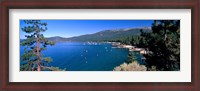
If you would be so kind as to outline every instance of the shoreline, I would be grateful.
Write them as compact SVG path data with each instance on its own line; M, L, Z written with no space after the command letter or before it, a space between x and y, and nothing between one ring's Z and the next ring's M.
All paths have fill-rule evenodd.
M143 48L138 48L135 46L130 45L122 44L119 42L109 42L107 43L111 43L114 48L124 48L129 49L129 52L134 51L134 52L138 52L143 55L143 54L147 54L147 51Z
M124 48L129 50L129 54L131 52L139 52L140 56L141 54L142 56L140 60L136 60L141 62L137 62L141 64L147 63L145 62L146 60L147 59L143 56L148 53L147 52L144 48L138 48L135 46L130 45L122 44L119 42L110 42L112 45L113 46L116 48Z

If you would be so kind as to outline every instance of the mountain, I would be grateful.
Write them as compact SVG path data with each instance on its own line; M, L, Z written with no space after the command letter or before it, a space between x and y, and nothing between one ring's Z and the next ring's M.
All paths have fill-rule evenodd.
M50 41L59 42L63 42L68 41L68 39L63 37L57 36L53 37L46 38Z
M151 29L147 27L143 27L145 28L129 28L124 29L112 30L106 30L102 31L92 34L88 34L74 37L68 38L59 37L59 36L48 38L49 40L57 42L72 41L77 41L81 42L90 41L106 41L113 40L117 39L131 36L136 35L140 35L140 30L142 29L144 33L145 32L151 32Z

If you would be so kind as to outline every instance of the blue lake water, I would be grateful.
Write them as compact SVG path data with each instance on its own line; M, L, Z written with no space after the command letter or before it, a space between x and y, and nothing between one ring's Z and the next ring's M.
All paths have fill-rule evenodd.
M51 66L58 67L62 69L66 68L67 71L112 71L114 67L118 66L123 63L127 60L128 53L129 53L128 49L120 48L113 48L111 44L107 43L103 43L89 44L77 42L59 42L61 43L57 43L53 46L48 46L46 50L41 53L48 57L50 57L54 60L48 65ZM23 47L20 47L20 53L22 56L23 52ZM140 56L135 55L138 57Z

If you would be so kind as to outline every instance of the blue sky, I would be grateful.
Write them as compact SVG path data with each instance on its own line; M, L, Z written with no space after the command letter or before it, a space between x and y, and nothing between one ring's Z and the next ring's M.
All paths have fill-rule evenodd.
M151 27L151 25L153 22L153 20L42 20L40 21L45 22L49 25L47 25L48 30L47 31L43 33L45 37L51 37L55 36L66 37L66 38L76 36L87 34L90 34L98 32L103 30L114 29L128 28L143 27ZM20 39L24 39L26 33L21 30L22 27L27 26L22 19L21 21L20 19Z

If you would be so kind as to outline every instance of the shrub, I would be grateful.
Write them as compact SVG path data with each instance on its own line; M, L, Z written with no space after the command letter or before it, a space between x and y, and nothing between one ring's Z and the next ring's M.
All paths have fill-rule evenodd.
M142 65L138 64L135 60L134 62L127 64L128 63L124 63L119 66L115 67L113 71L146 71L147 69L148 68L144 65Z

